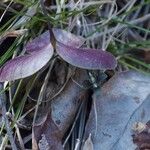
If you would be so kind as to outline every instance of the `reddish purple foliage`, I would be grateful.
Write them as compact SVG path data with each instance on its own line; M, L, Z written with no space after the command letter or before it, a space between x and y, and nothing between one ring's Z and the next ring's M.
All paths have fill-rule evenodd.
M54 28L53 31L54 35L56 39L56 50L58 54L59 55L66 61L71 64L77 67L87 69L100 69L104 70L109 69L113 69L116 67L117 63L115 57L110 53L105 51L94 49L86 49L78 48L82 46L85 41L85 39L79 36L76 36L64 30ZM50 60L53 55L53 48L50 42L50 38L49 31L47 31L42 34L30 42L27 43L25 47L26 51L28 54L23 55L25 56L20 56L13 59L4 64L0 69L0 82L14 80L27 77L35 73L43 67Z
M89 69L93 69L91 70L98 69L104 70L109 69L114 69L116 67L117 63L115 58L111 53L104 51L103 51L99 49L90 49L77 48L62 44L63 43L57 43L57 45L56 49L58 54L66 61L71 64L80 68Z

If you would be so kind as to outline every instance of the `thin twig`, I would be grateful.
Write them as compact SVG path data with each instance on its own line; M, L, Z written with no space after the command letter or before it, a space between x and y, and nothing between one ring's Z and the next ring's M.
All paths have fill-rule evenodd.
M4 93L0 94L0 101L2 108L2 116L3 114L5 124L8 137L11 144L13 150L17 150L17 147L15 143L14 138L12 134L13 134L11 129L9 121L6 115L6 111L7 113L6 108L6 97ZM0 90L2 87L2 83L0 86Z

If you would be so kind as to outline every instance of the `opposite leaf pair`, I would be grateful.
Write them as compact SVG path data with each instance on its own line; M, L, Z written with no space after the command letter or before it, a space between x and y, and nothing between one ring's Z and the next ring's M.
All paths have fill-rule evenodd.
M64 30L54 28L53 31L54 35L56 39L56 51L60 57L64 59L67 62L77 67L85 69L101 69L99 70L113 69L116 67L117 63L115 58L111 53L97 49L86 49L80 48L83 44L85 41L85 39L81 37L73 35L73 34ZM24 56L19 56L5 63L0 69L0 82L9 81L27 77L35 73L45 66L52 57L54 52L53 46L50 42L50 38L49 31L46 31L41 35L25 45L25 47L27 54L23 55Z

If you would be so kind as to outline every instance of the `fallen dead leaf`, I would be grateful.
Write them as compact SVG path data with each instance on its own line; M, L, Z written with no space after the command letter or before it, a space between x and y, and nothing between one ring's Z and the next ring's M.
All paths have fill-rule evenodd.
M131 71L123 72L115 75L106 83L104 85L101 89L99 89L94 93L93 98L95 105L93 105L86 128L85 133L85 140L91 132L94 150L98 150L102 149L103 150L131 150L136 149L137 145L133 143L132 136L132 127L135 122L140 122L145 123L150 120L150 108L149 110L150 102L150 77L137 72ZM95 118L95 113L94 106L96 106L96 111L97 115Z
M52 113L52 117L53 119L56 123L61 131L64 133L68 130L69 127L72 123L74 119L78 108L82 101L87 100L88 100L88 91L80 87L75 83L71 80L70 80L64 89L60 94L60 95L55 98L52 102L51 105ZM87 79L86 71L78 69L77 70L74 79L81 83L85 80Z
M57 126L52 119L50 113L47 113L38 124L37 122L33 127L33 138L32 145L33 143L32 148L34 150L62 150L63 148L61 142L62 136L61 132Z

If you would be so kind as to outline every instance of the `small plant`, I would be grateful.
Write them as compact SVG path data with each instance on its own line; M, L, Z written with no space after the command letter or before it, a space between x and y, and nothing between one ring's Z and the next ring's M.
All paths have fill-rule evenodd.
M116 67L117 63L115 57L110 53L99 49L81 48L80 48L86 40L82 37L76 36L64 30L54 28L53 31L56 41L56 53L67 62L77 67L81 68L94 70L97 69L104 70L109 69L113 69ZM52 45L50 41L51 38L49 34L49 30L43 33L43 34L36 38L32 41L27 43L25 47L26 52L23 56L19 56L5 63L0 69L0 82L6 81L10 81L18 79L27 77L35 73L45 66L53 56L54 54L54 49L55 49Z

